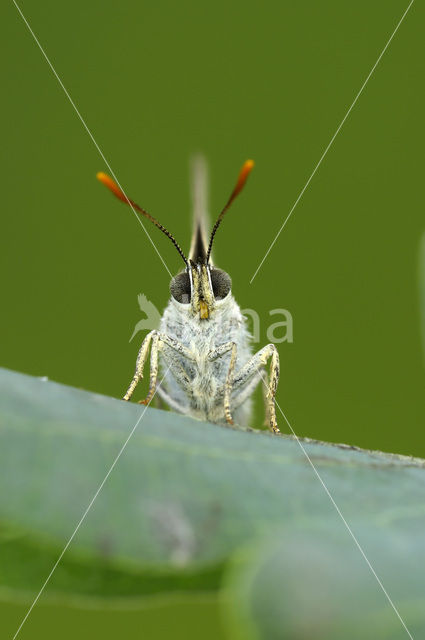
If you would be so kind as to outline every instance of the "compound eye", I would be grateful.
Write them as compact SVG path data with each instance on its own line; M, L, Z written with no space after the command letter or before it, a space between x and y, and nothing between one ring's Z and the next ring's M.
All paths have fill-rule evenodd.
M191 290L189 274L186 272L182 272L173 278L170 283L170 292L174 299L181 303L185 304L189 304L191 300Z
M215 299L218 300L225 298L229 293L231 289L232 282L230 276L224 271L220 269L211 269L210 273L212 286Z

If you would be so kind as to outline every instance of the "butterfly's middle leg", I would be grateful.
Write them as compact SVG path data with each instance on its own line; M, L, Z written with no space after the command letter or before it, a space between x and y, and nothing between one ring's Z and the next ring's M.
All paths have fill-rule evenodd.
M265 399L266 409L270 430L275 434L280 433L276 420L275 403L275 397L279 375L279 358L277 350L274 344L269 344L253 355L250 359L238 372L234 373L237 354L237 347L235 342L227 342L210 352L208 356L211 361L216 359L229 352L231 353L230 361L226 381L224 387L224 410L227 423L233 424L232 416L230 406L232 392L246 385L246 388L241 390L240 396L239 400L246 399L247 394L251 393L259 378L267 386L267 391ZM271 359L270 372L270 381L265 380L262 371L269 359ZM235 405L241 404L236 401Z
M260 379L263 383L267 391L265 395L265 406L270 430L275 434L280 433L276 420L275 399L280 370L279 363L279 356L276 347L271 342L251 357L249 361L234 375L233 382L233 391L248 384L247 393L249 390L249 382ZM270 376L269 381L263 372L265 366L270 359ZM245 399L245 389L241 389L240 400Z
M280 433L276 419L275 398L279 376L279 358L277 350L274 344L269 344L253 355L247 363L238 371L234 373L237 352L236 343L228 342L209 353L209 359L214 360L230 351L231 355L227 378L224 387L224 408L227 422L233 424L230 408L231 396L232 392L240 389L239 394L233 398L233 407L237 408L253 391L260 379L268 389L265 397L266 413L270 430L275 434ZM270 381L266 377L262 372L269 359L271 360L270 369Z

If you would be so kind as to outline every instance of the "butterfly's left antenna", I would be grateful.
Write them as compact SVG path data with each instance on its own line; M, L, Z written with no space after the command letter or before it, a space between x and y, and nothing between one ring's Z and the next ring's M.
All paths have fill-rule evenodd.
M157 227L170 239L176 248L186 265L187 266L188 262L186 257L180 246L172 234L155 218L148 212L133 201L127 198L127 197L122 190L112 178L103 172L98 172L96 175L97 179L109 189L118 199L132 207L136 211L152 222Z

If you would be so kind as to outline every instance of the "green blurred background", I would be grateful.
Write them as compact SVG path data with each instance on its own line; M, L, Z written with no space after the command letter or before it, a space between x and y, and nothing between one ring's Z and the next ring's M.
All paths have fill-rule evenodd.
M26 0L19 5L128 195L152 212L188 248L190 229L189 158L193 152L204 151L211 166L211 211L217 213L226 200L242 162L251 156L257 163L248 185L216 236L215 261L232 275L234 293L242 308L253 308L260 314L263 345L272 308L287 308L294 317L294 343L279 345L282 369L278 399L298 435L425 457L424 369L421 349L417 274L418 246L425 224L422 202L425 91L423 81L423 42L424 6L417 2L412 8L253 283L249 281L408 4L404 2L257 2L108 2L76 0L72 3ZM128 343L136 322L142 318L136 298L141 291L162 310L168 299L169 276L130 209L118 204L95 179L96 171L108 170L13 5L10 1L1 7L3 72L2 123L2 226L0 254L2 269L1 366L119 397L131 378L141 334ZM74 612L65 628L83 638L93 637L92 623L103 638L115 637L115 623L160 638L164 610L173 621L172 608L153 606L132 614L111 613L119 622L106 621L103 613ZM197 616L219 638L216 602L193 607L189 616L179 606L172 627L174 637L198 637ZM21 637L57 637L58 627L69 615L66 610L41 605ZM156 229L147 227L173 274L182 267L178 253ZM11 605L0 610L13 632L24 606ZM262 421L261 397L257 398L255 425Z

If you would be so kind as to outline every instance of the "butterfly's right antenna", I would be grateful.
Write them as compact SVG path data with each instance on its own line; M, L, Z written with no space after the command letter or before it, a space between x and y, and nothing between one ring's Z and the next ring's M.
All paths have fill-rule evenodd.
M254 166L254 160L247 160L244 164L241 169L235 186L227 202L218 217L215 223L211 233L207 254L206 262L208 263L211 253L214 238L217 230L222 221L223 218L233 201L240 192L244 186L246 182L248 176Z
M172 234L148 212L136 203L126 197L124 193L112 178L103 172L98 172L96 176L98 180L104 184L118 199L132 207L136 211L152 222L156 226L171 240L174 245L187 266L188 262L186 257L180 246Z

